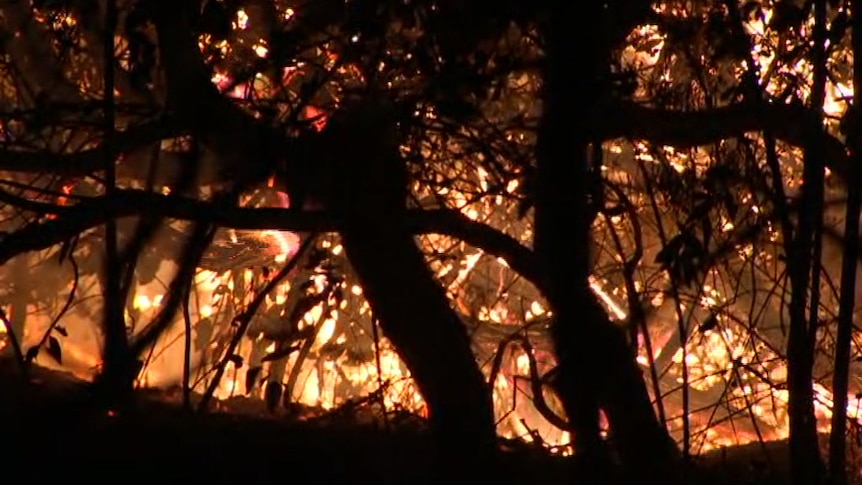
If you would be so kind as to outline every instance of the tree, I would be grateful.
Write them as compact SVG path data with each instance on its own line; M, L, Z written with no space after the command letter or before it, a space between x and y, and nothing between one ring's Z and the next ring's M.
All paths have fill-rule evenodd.
M81 275L100 273L103 354L96 388L112 405L127 396L159 343L182 320L185 404L192 404L193 367L216 369L204 381L204 404L219 390L228 368L246 364L245 383L271 403L294 399L304 361L330 354L368 360L381 350L375 320L405 362L425 401L444 461L488 467L495 456L495 413L502 356L485 375L476 360L486 354L505 355L516 340L530 363L531 397L544 418L572 432L574 448L597 479L609 469L655 480L675 475L678 457L669 437L680 438L683 457L697 450L718 418L732 420L741 407L761 440L766 426L781 430L787 410L795 476L803 484L820 480L815 401L819 383L836 368L832 474L841 475L850 346L857 259L853 224L843 233L829 222L854 174L855 124L849 104L854 48L846 35L856 10L846 2L590 2L565 6L549 2L395 2L185 1L178 4L143 0L123 2L6 2L0 5L8 32L4 98L4 230L0 254L17 286L7 330L22 361L33 361L41 347L61 361L62 317L78 296L51 303L71 282L60 276L48 297L22 283L27 251L69 262ZM224 229L283 231L274 236L291 248L233 264L261 233L235 244ZM193 299L200 267L231 276L216 298L226 310L211 314ZM155 279L166 259L177 265L157 312L145 315L135 302L137 290ZM28 295L53 310L44 336L19 345ZM532 328L547 323L556 363L539 365ZM614 323L595 275L626 298L625 319ZM513 313L520 299L550 308L550 317L522 311L510 322L489 317L496 304ZM839 297L828 293L834 268L830 251L846 255ZM503 273L510 290L491 292L473 271ZM758 385L787 404L759 414ZM290 204L262 208L266 186L287 195ZM295 283L282 304L267 300L283 279ZM841 299L839 338L831 344L831 313ZM333 329L324 349L314 346L327 324ZM858 213L856 195L848 189L847 214ZM498 323L506 337L480 341ZM779 323L787 312L790 322L786 342ZM363 298L344 295L356 282ZM463 276L447 257L466 264ZM549 404L555 389L563 409ZM254 268L250 283L241 268Z

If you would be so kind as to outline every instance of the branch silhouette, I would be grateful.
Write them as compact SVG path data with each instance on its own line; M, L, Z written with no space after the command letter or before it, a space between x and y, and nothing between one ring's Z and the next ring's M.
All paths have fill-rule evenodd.
M63 206L24 199L26 210L57 215L52 219L30 223L18 230L0 237L0 265L22 252L43 250L103 224L110 219L135 216L155 216L190 221L205 222L228 228L248 230L275 230L301 232L315 232L338 231L345 219L334 211L285 208L259 208L225 207L186 197L157 194L140 190L117 190L113 196L88 198L72 206ZM415 234L435 233L457 238L507 262L514 270L541 288L546 287L540 272L537 268L532 251L513 238L483 223L472 220L458 211L447 209L421 210L407 210L407 227ZM0 191L0 201L12 202L16 196Z

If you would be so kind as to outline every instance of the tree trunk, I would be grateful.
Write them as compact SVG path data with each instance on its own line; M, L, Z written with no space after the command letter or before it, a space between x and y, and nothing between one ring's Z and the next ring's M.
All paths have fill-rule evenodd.
M821 257L817 249L820 236L818 228L822 227L824 187L824 167L822 161L823 146L819 141L811 141L805 148L803 164L803 177L801 210L798 226L793 238L788 263L788 272L791 284L790 321L787 350L788 364L788 389L789 393L788 412L790 428L790 452L794 483L809 485L820 483L822 476L822 462L820 457L813 402L813 347L819 322L819 304ZM812 60L814 73L810 101L813 108L822 122L827 76L826 38L826 0L815 0L814 5L814 16Z
M596 100L610 91L601 79L607 79L609 46L613 38L591 28L573 28L566 7L560 2L558 11L553 11L546 32L546 57L543 75L542 117L539 128L537 148L537 180L534 246L540 263L547 276L546 294L556 316L552 330L560 371L557 388L573 430L576 451L586 463L594 481L604 479L610 457L599 435L599 407L606 411L618 456L624 469L642 480L673 482L673 452L668 435L658 422L648 396L641 372L621 330L611 323L589 287L592 210L588 197L595 193L586 155L591 145L586 124L592 115ZM578 16L597 23L606 15L600 3L590 3L579 7Z
M465 465L475 460L485 461L495 445L495 432L490 391L476 363L465 327L451 308L443 290L428 271L423 257L408 232L389 222L358 221L342 233L345 250L358 275L366 297L386 336L390 339L409 368L428 406L432 428L437 436L440 449L446 452L445 460L466 461Z
M847 188L847 203L844 235L845 245L843 257L841 279L841 289L834 365L833 390L834 401L829 450L829 471L831 478L836 485L843 485L848 483L846 447L847 411L851 349L852 344L857 274L860 249L859 239L860 231L860 214L862 214L862 188L856 183L848 183ZM851 2L851 43L855 60L862 57L862 2L855 0ZM859 180L862 175L860 168L862 161L862 136L858 124L848 137L852 159L850 165L851 175L849 180ZM855 92L862 92L862 63L853 63L853 85ZM859 120L859 105L854 102L849 119Z
M611 441L620 460L628 472L640 477L660 477L664 483L673 483L677 458L677 451L672 440L656 416L640 367L622 329L610 321L605 310L594 297L591 306L583 313L591 315L590 320L594 322L590 338L601 351L597 367L601 369L599 387L599 404L606 415L611 429Z
M368 99L360 107L347 108L343 120L332 119L323 140L325 146L345 147L350 153L335 153L332 162L317 179L324 178L323 199L335 211L344 215L345 223L341 232L345 251L362 285L364 294L386 337L390 339L410 370L429 409L430 421L444 468L467 469L488 469L495 454L496 433L490 389L478 367L465 326L453 310L443 288L434 278L407 225L406 202L407 181L406 170L391 132L392 122L380 116L384 105Z

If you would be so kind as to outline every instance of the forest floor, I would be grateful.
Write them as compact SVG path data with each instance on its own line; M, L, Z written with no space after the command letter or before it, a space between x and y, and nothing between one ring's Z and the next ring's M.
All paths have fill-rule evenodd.
M68 374L35 367L27 383L9 362L0 360L0 436L5 444L0 451L0 465L23 472L32 478L55 479L76 483L107 478L168 481L267 483L404 484L431 483L430 442L420 419L407 420L386 429L344 416L303 420L276 417L261 411L261 406L245 399L221 404L221 411L204 414L190 413L177 404L176 395L161 391L141 391L132 407L120 414L93 411L79 405L85 384ZM698 458L689 482L701 484L780 484L788 482L786 442L776 442L724 449ZM572 483L567 477L570 461L529 445L509 446L501 465L506 484Z

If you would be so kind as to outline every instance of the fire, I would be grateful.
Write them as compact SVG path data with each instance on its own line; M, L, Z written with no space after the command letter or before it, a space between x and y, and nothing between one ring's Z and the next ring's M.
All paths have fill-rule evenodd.
M786 369L783 356L752 330L729 316L733 298L718 291L719 284L701 284L693 295L672 303L680 309L670 320L687 327L687 331L664 331L654 342L649 356L642 336L636 360L645 369L663 358L658 396L667 408L668 427L676 434L683 419L690 420L700 450L758 440L765 424L764 439L776 439L788 436ZM281 348L263 330L243 338L214 394L219 400L246 394L259 398L264 394L261 379L290 387L288 401L329 411L356 397L380 392L382 406L425 415L425 404L404 363L386 338L367 335L379 329L356 321L370 318L361 287L349 280L338 288L345 295L340 303L318 303L299 318L296 331L309 333L292 343L302 348L279 359L266 359ZM203 391L210 377L207 371L220 359L235 329L234 318L245 310L267 278L257 264L221 272L201 269L195 275L190 304L192 335L176 324L159 343L140 380L155 386L171 381L182 358L182 338L194 339L192 363L198 372L192 384L196 391ZM511 291L510 269L504 259L484 258L483 252L437 236L424 238L425 249L458 253L457 257L429 263L463 314L481 324L515 334L527 323L546 319L552 315L535 293ZM536 366L540 376L554 368L554 359L537 345L535 349L509 348L491 385L500 434L560 447L570 441L569 434L555 428L535 410L529 377ZM475 221L500 225L495 216L507 210L502 192L515 195L522 183L516 178L502 180L481 165L469 171L473 184L415 188L419 199L433 197ZM634 29L629 39L650 46L640 51L629 45L621 52L623 63L666 82L673 80L665 58L670 44L658 25L642 25ZM262 75L242 84L215 66L211 81L224 95L243 100L292 84L303 77L303 62L296 62L270 80ZM752 53L767 92L775 95L785 89L781 76L766 77L776 51L765 47L777 35L769 29L773 12L765 3L762 14L744 20L744 28L753 41ZM300 236L289 232L270 230L244 234L228 231L228 240L239 245L246 236L261 244L254 249L274 265L287 263L300 246ZM165 289L159 281L167 280L175 265L163 261L155 282L135 288L129 310L129 320L152 318L163 305ZM710 162L705 150L682 151L660 146L658 150L677 175L692 171L701 176ZM602 274L590 276L590 287L616 321L624 322L630 312L617 296L624 293ZM842 117L854 92L845 82L829 81L823 110L830 118ZM287 318L272 311L287 304L296 288L284 281L261 307L254 323ZM832 412L833 395L822 383L814 383L817 416L822 429ZM305 106L300 116L319 131L326 127L328 110L317 106ZM711 406L682 410L679 386L684 383ZM635 283L657 311L668 304L665 292L648 293L655 287L645 279ZM468 302L466 286L480 277L493 297ZM646 144L638 141L634 147L636 161L645 165L659 163ZM96 365L94 354L68 344L63 354ZM330 283L324 274L308 275L309 290L324 292ZM270 55L270 47L260 38L246 44L259 59ZM783 70L810 79L811 65L801 60ZM521 241L529 241L532 234L528 223L506 228ZM862 425L859 397L851 395L848 416ZM225 56L231 52L231 45L201 36L201 46L209 44ZM250 18L246 10L238 9L233 28L248 31ZM630 181L630 176L603 165L602 170L608 181ZM732 234L741 223L721 215L721 233ZM753 245L744 245L738 252L740 259L763 257ZM342 256L343 247L327 240L320 246L331 256ZM721 428L709 413L721 406L730 425ZM55 203L68 206L74 184L66 184ZM741 200L752 214L761 214L769 210L746 197ZM369 344L361 351L346 351L360 336ZM553 411L562 414L555 397L550 391L545 397ZM607 224L620 227L626 223L625 215L614 215ZM286 194L278 192L276 207L290 207ZM608 151L618 156L624 152L622 144L615 141ZM0 324L0 351L6 346L6 328ZM32 341L44 317L24 335ZM280 13L286 21L295 18L296 12L289 8ZM323 51L321 55L334 65L337 53ZM498 191L481 202L474 193ZM662 14L677 15L672 6L660 6ZM642 98L648 95L640 84L633 97ZM423 155L430 160L436 148L426 146ZM509 141L525 139L523 133L509 137ZM249 377L252 367L261 371L258 377ZM341 73L358 71L348 64ZM72 16L56 20L70 25ZM94 310L82 303L83 313ZM427 119L436 119L430 107ZM480 359L487 375L490 367ZM675 332L686 334L683 342ZM733 420L741 412L746 417Z

